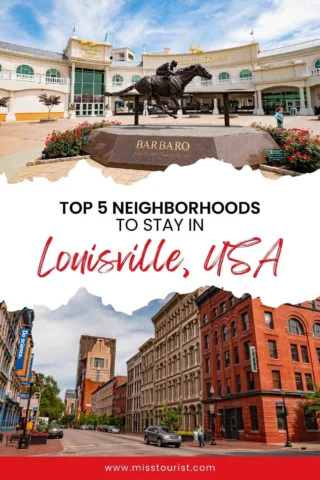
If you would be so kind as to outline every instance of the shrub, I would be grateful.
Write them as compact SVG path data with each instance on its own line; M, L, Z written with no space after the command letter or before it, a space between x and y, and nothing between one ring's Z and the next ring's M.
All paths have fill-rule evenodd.
M253 123L251 126L255 129L268 132L281 149L284 151L286 165L292 170L302 173L310 173L315 171L320 168L320 136L313 136L308 130L294 129L281 129L269 126L265 126L261 124Z
M182 431L177 431L176 433L181 436L192 436L192 437L194 436L194 432L192 431L184 431L180 430Z
M74 157L80 155L82 147L91 131L98 128L102 128L112 126L121 125L121 122L112 121L110 122L104 121L96 122L91 124L86 122L80 124L72 130L67 130L63 132L54 130L52 133L47 136L45 147L42 153L46 159L53 158Z

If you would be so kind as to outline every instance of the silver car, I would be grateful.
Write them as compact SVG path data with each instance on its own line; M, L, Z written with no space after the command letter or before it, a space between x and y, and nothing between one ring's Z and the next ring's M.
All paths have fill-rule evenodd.
M159 448L165 445L171 445L177 447L175 448L180 448L182 441L181 436L177 434L168 427L164 426L149 426L144 432L144 440L145 444L156 443Z

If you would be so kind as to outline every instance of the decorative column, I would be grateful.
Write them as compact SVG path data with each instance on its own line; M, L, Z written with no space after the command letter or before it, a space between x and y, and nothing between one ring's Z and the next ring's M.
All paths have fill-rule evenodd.
M147 100L144 100L143 105L143 115L148 116L149 114L147 106Z
M75 62L72 62L71 67L71 87L70 91L71 93L70 98L70 103L74 103L74 95L75 77Z
M12 122L16 121L16 117L14 113L14 92L12 91L10 91L9 96L8 112L5 119L6 122Z
M212 113L213 115L217 115L219 114L218 105L218 99L216 98L213 99L214 103L214 107Z
M300 93L300 106L299 115L308 115L308 112L306 108L305 101L304 91L304 87L300 87L299 89Z
M256 115L264 115L263 105L262 100L262 94L261 90L258 90L257 93L257 102Z
M66 119L68 118L69 102L69 95L67 92L65 95L65 100L64 111L63 118Z
M177 111L177 115L179 116L183 115L182 106L182 99L181 99L179 100L178 101L178 102L180 106L180 107Z
M306 87L307 101L307 109L308 115L314 115L314 108L313 110L312 105L311 94L310 87Z

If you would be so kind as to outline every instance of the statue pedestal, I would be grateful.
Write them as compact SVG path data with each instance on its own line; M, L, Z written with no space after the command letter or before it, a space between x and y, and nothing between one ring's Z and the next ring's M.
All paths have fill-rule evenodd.
M237 169L247 165L258 168L260 164L265 163L269 148L279 148L268 133L257 131L249 127L180 126L154 125L145 126L131 126L109 127L101 129L96 129L89 135L88 144L83 147L86 153L90 154L92 159L106 166L132 169L155 170L165 170L169 165L174 164L185 166L195 163L198 159L209 158L215 158L231 164Z

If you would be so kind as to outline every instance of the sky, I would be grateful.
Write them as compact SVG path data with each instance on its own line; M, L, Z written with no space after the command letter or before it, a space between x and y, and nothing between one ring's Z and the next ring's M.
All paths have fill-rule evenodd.
M188 52L192 41L200 44L203 51L212 50L249 43L253 40L249 32L254 31L254 40L259 41L262 50L268 49L314 39L319 37L320 17L320 0L258 0L247 2L240 0L174 0L138 0L45 0L0 0L0 15L1 21L0 40L30 46L61 52L65 48L68 38L72 36L74 24L76 25L76 35L82 39L103 42L108 31L108 41L115 47L128 47L134 50L139 58L145 44L148 53L161 51L169 46L173 53Z
M51 310L44 306L34 306L35 317L33 329L34 351L34 359L33 368L36 372L51 375L56 379L61 390L60 395L63 400L65 389L75 389L75 384L80 336L83 334L97 336L117 338L116 353L116 362L115 375L127 375L126 361L137 352L139 347L150 338L155 336L151 319L172 296L172 293L164 299L157 299L135 311L131 316L114 310L112 306L102 304L101 298L90 294L83 288L74 295L67 304L55 310Z

